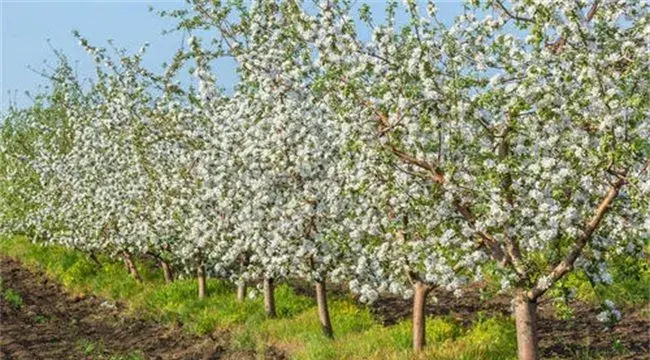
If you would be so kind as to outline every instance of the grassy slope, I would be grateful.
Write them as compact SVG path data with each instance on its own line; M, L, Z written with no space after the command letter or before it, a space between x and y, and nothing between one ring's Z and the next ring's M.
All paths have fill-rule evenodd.
M9 239L0 239L0 253L14 257L31 266L38 266L72 292L97 294L107 298L124 302L133 312L170 323L177 322L196 333L209 333L216 330L227 330L231 335L231 347L262 350L269 343L285 350L297 359L396 359L415 358L410 350L410 321L405 321L386 328L374 320L368 310L355 304L350 298L332 298L330 311L336 338L333 342L321 335L314 300L298 295L288 285L280 285L276 290L277 319L265 319L262 300L259 296L241 303L235 301L234 288L231 284L215 279L208 279L208 298L198 301L196 284L193 279L179 280L166 286L158 270L147 264L139 264L144 280L143 284L138 284L126 272L122 264L102 258L103 267L98 267L81 253L55 246L44 247L32 244L24 238L17 237ZM497 317L482 318L468 328L463 328L451 318L435 317L427 321L427 348L421 358L450 359L511 359L516 357L516 340L513 321L509 318Z

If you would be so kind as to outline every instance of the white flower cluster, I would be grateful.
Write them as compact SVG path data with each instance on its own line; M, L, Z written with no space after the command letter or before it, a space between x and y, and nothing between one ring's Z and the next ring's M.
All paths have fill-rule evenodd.
M542 4L512 1L512 11L491 15L469 10L449 27L437 19L433 4L421 16L416 2L406 2L411 22L400 26L392 9L385 24L374 24L370 40L359 35L350 7L333 0L307 10L295 3L259 0L246 9L193 0L192 20L183 25L218 29L214 49L202 48L201 37L192 37L182 58L194 60L197 89L182 90L172 81L177 62L160 77L141 68L141 53L112 62L103 51L82 42L100 65L98 81L86 95L73 79L62 82L58 110L48 124L38 112L22 113L20 121L38 134L27 159L16 144L4 139L0 151L8 166L3 180L0 219L15 209L11 201L27 204L22 224L51 241L88 251L117 255L154 253L191 272L201 263L213 272L236 281L287 277L344 282L365 301L372 301L386 291L410 297L414 281L458 293L465 283L482 278L483 264L501 278L504 288L516 283L536 299L585 258L604 283L611 280L603 265L609 253L638 255L650 230L648 148L650 103L647 98L650 24L646 2L603 3L592 23L574 14L584 12L579 3ZM235 57L241 79L232 95L218 92L210 60L224 54ZM512 32L512 14L517 14L520 30ZM38 181L26 184L29 173Z
M616 308L615 304L610 300L605 300L603 304L603 311L597 315L597 320L608 325L608 326L612 326L617 323L621 319L621 315L620 311Z

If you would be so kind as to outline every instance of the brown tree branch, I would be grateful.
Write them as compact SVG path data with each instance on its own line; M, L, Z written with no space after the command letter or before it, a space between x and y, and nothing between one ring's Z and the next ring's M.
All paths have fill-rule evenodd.
M574 264L576 260L581 254L584 248L610 208L611 204L618 194L621 187L627 183L624 179L619 178L612 186L600 203L591 219L586 224L582 235L577 240L573 248L559 264L555 266L548 276L549 280L548 284L552 285L573 269ZM550 286L542 286L538 283L534 288L529 291L527 295L531 300L535 300L546 292Z
M509 9L505 7L501 1L497 0L495 2L498 8L510 18L514 20L525 22L533 22L533 20L529 18L523 17L519 15L512 13Z
M443 184L445 180L444 173L438 164L414 156L398 148L394 145L390 145L389 150L402 161L407 164L416 166L424 170L431 175L431 180L437 184ZM504 250L501 244L489 234L484 231L477 231L476 234L481 244L490 249L492 256L502 267L512 262ZM475 223L475 219L469 207L465 205L456 197L453 204L456 209L466 220L473 227ZM368 101L362 102L364 106L372 111L378 119L380 125L385 128L390 126L388 119L388 115L382 113L373 108ZM521 266L516 266L515 271L524 273Z
M505 244L506 244L507 255L513 267L522 280L526 277L526 271L521 260L521 251L517 240L509 234L507 223L503 230ZM510 112L506 112L505 116L508 124L508 126L500 137L500 142L498 145L498 155L499 159L503 160L507 159L510 154L510 144L508 138L511 128L512 118ZM503 177L501 183L501 187L506 198L506 201L510 207L514 207L515 202L512 190L512 177L509 171Z

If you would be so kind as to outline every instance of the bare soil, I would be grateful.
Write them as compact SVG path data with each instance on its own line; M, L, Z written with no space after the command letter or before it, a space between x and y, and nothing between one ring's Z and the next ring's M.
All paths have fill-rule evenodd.
M17 308L0 297L0 359L22 359L26 360L47 359L131 359L137 355L139 359L255 359L256 353L231 351L227 350L228 334L218 332L205 336L192 335L178 326L172 327L127 315L120 304L112 304L96 297L73 295L68 293L59 285L40 272L28 270L17 261L6 257L0 257L0 275L3 280L3 287L11 289L20 294L23 304ZM283 358L282 354L274 351L266 356L274 359Z

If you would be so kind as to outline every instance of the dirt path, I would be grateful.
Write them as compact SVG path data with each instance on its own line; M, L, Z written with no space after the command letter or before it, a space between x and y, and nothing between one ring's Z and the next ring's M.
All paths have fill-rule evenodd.
M0 298L0 359L23 359L27 360L44 359L109 359L113 360L140 359L235 359L254 358L254 354L240 353L229 353L225 348L226 341L223 336L216 335L200 337L188 334L181 329L161 325L153 322L125 316L115 305L94 297L73 298L57 284L50 280L42 273L27 271L18 261L0 256L0 275L5 289L11 289L20 295L23 304L18 307Z

